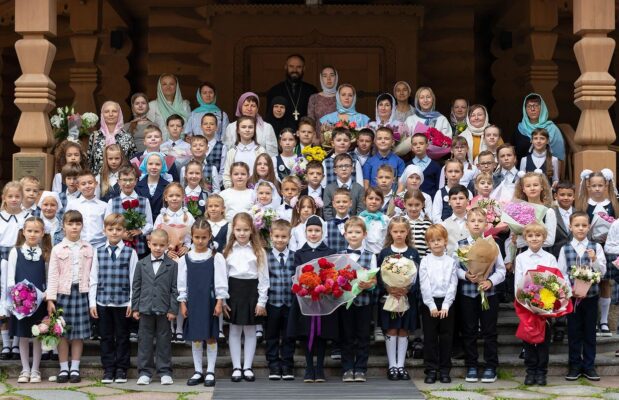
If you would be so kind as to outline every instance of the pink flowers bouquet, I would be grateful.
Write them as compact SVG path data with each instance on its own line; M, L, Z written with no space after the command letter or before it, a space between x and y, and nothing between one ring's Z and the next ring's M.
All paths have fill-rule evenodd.
M591 231L592 239L597 242L605 242L610 228L612 224L616 219L605 212L599 212L594 214L591 226Z
M501 221L507 224L512 232L516 235L521 235L525 226L534 222L542 222L547 210L547 207L522 201L516 201L507 204L502 210Z
M19 320L30 316L34 314L43 300L43 293L27 280L18 283L8 291L8 295L9 299L8 308L15 317Z
M60 341L60 338L71 328L66 323L62 316L63 310L58 308L54 313L44 318L41 323L32 326L31 331L34 337L41 341L42 349L44 351L49 351L56 347Z
M480 196L475 196L471 201L470 207L479 207L483 209L486 213L486 218L487 222L493 226L495 226L501 222L501 209L497 201L489 198L487 199Z
M429 127L424 124L419 122L409 134L411 135L418 133L424 133L428 139L429 145L427 151L427 156L434 160L439 160L451 152L452 139L446 136L440 131L433 127ZM395 153L402 156L410 151L410 143L407 143L406 146L397 146Z
M270 245L270 231L273 220L274 222L278 217L277 212L273 208L267 207L264 208L258 205L251 206L250 213L252 217L255 228L259 231L262 237L266 244Z

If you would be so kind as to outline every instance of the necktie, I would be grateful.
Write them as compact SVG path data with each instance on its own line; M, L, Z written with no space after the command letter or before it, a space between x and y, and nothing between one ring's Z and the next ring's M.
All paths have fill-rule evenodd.
M349 188L347 184L344 184L340 187L347 190L349 190Z
M116 255L115 253L118 247L110 245L109 248L111 252L111 256L112 262L115 262L116 260Z
M283 270L285 267L284 253L279 253L279 264L281 269Z
M345 218L336 218L334 219L336 226L338 226L342 224L346 223L346 220L347 222L349 218L347 217Z
M350 254L354 254L361 255L361 250L357 250L347 249L347 253Z

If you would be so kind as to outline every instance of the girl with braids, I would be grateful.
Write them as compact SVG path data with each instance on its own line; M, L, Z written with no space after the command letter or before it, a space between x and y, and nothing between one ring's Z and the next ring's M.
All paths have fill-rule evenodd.
M559 180L559 176L558 159L552 155L551 148L549 142L549 135L547 130L543 128L537 128L532 131L531 138L532 148L528 155L521 159L520 167L520 171L531 172L539 169L546 176L552 187L555 187Z

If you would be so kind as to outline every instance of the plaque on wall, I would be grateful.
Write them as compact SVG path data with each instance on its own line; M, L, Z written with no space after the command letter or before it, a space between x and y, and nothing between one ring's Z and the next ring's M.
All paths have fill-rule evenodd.
M42 183L46 182L46 165L49 155L42 153L36 153L32 154L24 153L18 153L13 155L13 179L18 180L25 176L36 176Z

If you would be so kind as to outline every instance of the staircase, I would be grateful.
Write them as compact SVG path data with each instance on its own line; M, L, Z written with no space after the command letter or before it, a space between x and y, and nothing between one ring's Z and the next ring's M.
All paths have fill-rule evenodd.
M518 319L511 304L501 304L498 323L499 361L499 377L503 374L514 376L525 376L524 361L518 358L521 348L521 341L514 336L518 323ZM619 349L619 335L615 334L611 337L597 338L597 348L596 369L601 376L619 375L619 357L615 357L614 352ZM191 347L187 344L173 344L173 356L174 378L185 379L192 375L194 369L191 354ZM99 358L100 347L98 341L86 341L81 364L82 376L100 377L102 373ZM567 334L563 343L552 343L549 370L549 376L563 376L567 371ZM368 376L386 376L387 362L384 343L371 343L368 367ZM232 373L228 345L220 345L219 349L216 372L218 378L227 378ZM254 362L254 370L257 376L266 376L268 372L264 345L259 343ZM0 368L11 377L18 376L22 366L18 359L13 361L0 361ZM423 376L423 360L408 358L407 364L413 377ZM340 376L341 372L340 362L332 360L327 356L325 366L327 376ZM296 376L302 376L305 362L302 350L298 344L295 359ZM58 363L54 361L43 361L41 369L44 376L52 375L58 372ZM463 360L453 359L452 377L463 377L465 372ZM132 368L129 372L130 377L136 378L136 365L137 343L131 343ZM479 346L480 360L483 362L483 346L480 340Z

